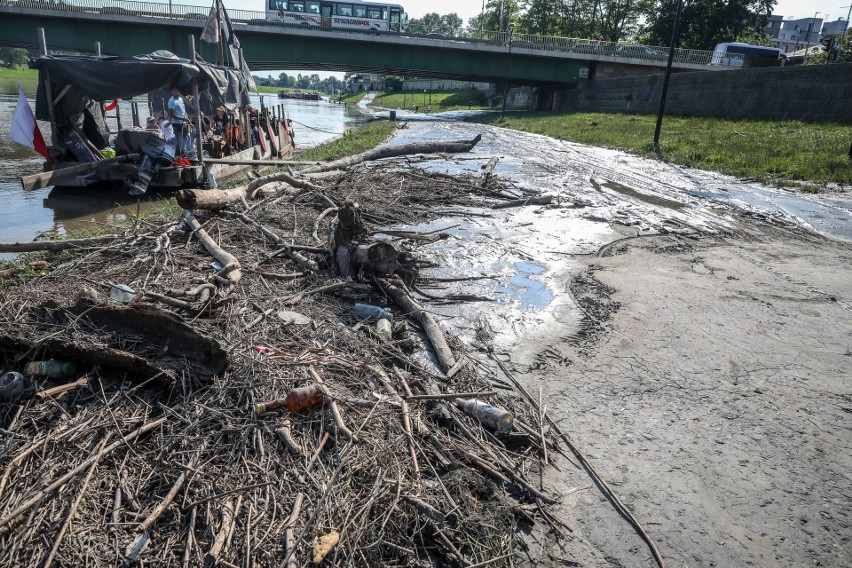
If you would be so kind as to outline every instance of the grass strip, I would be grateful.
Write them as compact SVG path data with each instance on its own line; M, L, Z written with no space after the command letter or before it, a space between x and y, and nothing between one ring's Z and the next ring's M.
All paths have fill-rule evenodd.
M365 91L361 91L354 93L342 93L332 98L337 101L351 103L355 104L359 102L366 96L367 92Z
M779 185L798 186L807 191L820 191L830 184L852 185L852 162L848 156L852 135L849 125L837 123L807 123L799 121L735 120L713 118L668 116L664 119L660 139L661 147L659 158L674 163ZM656 157L652 143L656 116L597 112L591 113L511 112L501 121L497 113L473 117L469 121L535 133L579 143L623 150L643 156Z
M485 93L476 89L465 89L467 90L443 91L417 91L381 92L373 99L371 106L396 109L417 106L421 112L431 105L431 112L443 112L455 110L482 109L487 108Z
M35 97L38 83L38 71L34 69L29 69L24 67L20 67L15 69L9 69L4 67L0 67L0 94L9 95L18 95L18 91L17 84L20 83L24 90L26 96L31 97Z
M295 158L299 160L312 161L330 161L367 151L379 145L388 139L396 131L396 123L387 121L373 121L352 132L348 132L341 137L307 150Z

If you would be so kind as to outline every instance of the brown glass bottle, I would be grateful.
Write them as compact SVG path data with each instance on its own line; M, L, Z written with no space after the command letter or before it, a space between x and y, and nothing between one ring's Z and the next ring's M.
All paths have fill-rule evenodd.
M323 392L319 384L313 384L307 386L296 388L290 391L285 398L275 400L267 402L259 403L255 405L255 413L260 414L283 408L286 408L294 412L298 412L312 408L321 405L324 400Z

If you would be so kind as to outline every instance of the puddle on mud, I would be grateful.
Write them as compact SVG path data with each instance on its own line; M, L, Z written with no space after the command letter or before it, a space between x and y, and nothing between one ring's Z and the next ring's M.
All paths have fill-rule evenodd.
M534 262L519 262L514 264L518 273L508 279L508 285L499 287L497 291L511 299L517 300L518 307L523 309L545 310L554 299L553 294L545 282L533 278L537 275L541 275L548 271L546 267Z

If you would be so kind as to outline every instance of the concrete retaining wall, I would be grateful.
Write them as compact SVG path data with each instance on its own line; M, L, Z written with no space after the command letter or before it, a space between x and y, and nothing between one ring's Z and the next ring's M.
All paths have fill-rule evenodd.
M812 122L831 121L852 123L852 64L764 68L671 74L666 105L666 114L738 118L785 120L798 119ZM562 111L582 110L645 113L656 113L664 75L658 74L639 77L626 77L594 80L578 84L576 88L561 91L557 98Z

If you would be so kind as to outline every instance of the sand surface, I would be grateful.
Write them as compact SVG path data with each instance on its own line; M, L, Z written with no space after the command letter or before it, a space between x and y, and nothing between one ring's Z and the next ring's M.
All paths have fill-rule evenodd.
M584 316L581 331L544 343L521 343L510 355L510 366L534 394L541 387L548 410L634 514L656 544L669 566L852 566L850 515L852 450L852 248L848 243L826 239L798 229L787 229L747 220L728 236L692 237L665 235L623 239L603 248L600 256L581 257L584 266L564 278ZM543 565L656 566L648 548L584 473L558 454L545 482L562 498L560 515L574 526L574 533L560 546L554 543L539 557Z

